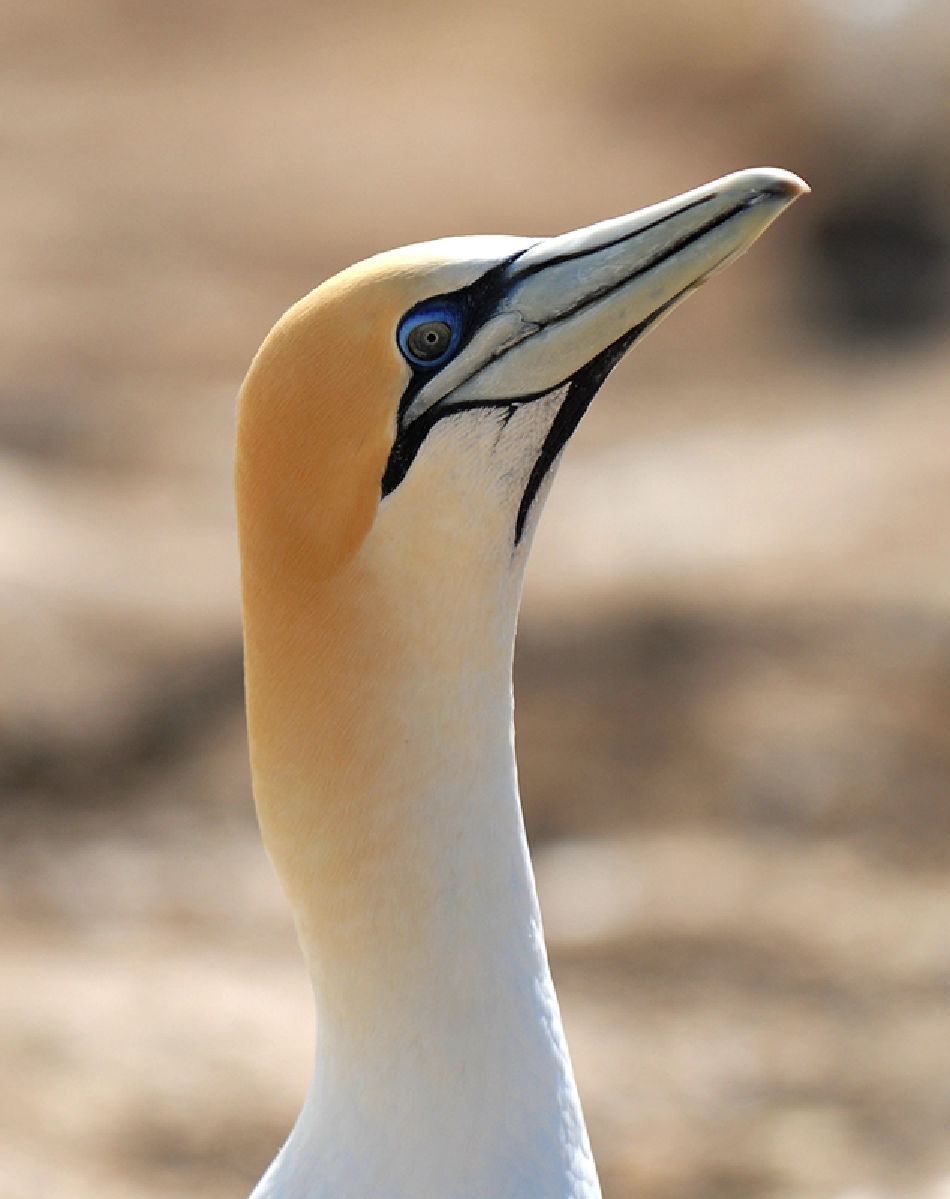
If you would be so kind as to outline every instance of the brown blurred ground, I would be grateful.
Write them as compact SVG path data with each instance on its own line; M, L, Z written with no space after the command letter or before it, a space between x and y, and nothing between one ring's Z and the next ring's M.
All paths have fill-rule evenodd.
M859 328L840 306L870 288L827 271L830 251L868 216L862 195L914 194L910 257L886 261L883 310L917 311L918 248L939 298L946 132L945 64L932 25L889 32L885 55L807 6L602 1L448 8L421 4L28 3L10 0L3 11L0 363L0 923L0 1199L244 1195L288 1129L307 1081L311 1028L306 986L288 920L253 827L244 749L230 463L233 396L254 348L280 310L332 271L386 246L454 232L554 233L648 203L742 166L771 162L803 172L817 188L750 255L676 313L619 369L570 450L541 529L526 600L518 667L519 752L553 960L607 1199L810 1199L933 1196L950 1172L950 351L940 302L903 327Z

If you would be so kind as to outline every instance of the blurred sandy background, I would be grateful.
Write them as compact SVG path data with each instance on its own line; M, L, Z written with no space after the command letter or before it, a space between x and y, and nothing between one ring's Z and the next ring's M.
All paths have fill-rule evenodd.
M230 466L234 394L251 355L280 310L337 268L388 246L455 232L555 233L646 204L741 167L771 163L802 172L815 187L747 257L674 314L616 372L571 447L539 534L518 649L519 740L524 796L557 979L607 1199L937 1199L950 1193L950 382L947 306L950 11L945 3L614 0L480 5L122 0L7 0L0 14L0 643L0 1199L219 1199L245 1195L289 1128L308 1080L312 1032L307 986L283 903L257 840L245 761Z

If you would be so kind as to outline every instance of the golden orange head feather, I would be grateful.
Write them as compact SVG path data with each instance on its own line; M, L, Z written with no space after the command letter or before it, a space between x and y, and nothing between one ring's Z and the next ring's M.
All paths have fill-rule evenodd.
M292 307L273 328L251 365L240 396L236 464L237 499L246 567L265 574L295 566L317 579L331 574L354 553L373 523L380 494L380 482L394 435L397 403L410 373L391 332L400 314L411 302L410 279L395 278L391 288L380 288L380 272L363 264L331 279Z

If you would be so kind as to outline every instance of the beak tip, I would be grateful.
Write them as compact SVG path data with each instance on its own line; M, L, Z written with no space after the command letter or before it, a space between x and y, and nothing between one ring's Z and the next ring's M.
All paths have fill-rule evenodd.
M765 177L761 190L766 193L790 202L799 197L810 193L811 189L805 180L791 172L780 168L763 168L755 173Z

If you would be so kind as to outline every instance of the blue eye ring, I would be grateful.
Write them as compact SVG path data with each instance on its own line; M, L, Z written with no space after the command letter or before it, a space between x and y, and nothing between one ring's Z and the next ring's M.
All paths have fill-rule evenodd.
M397 339L400 350L410 364L423 369L438 367L448 359L458 346L461 336L461 322L457 313L447 306L440 305L423 308L409 314L402 320L397 333Z

